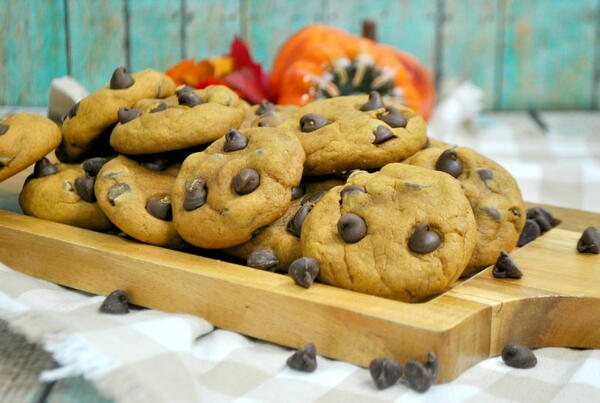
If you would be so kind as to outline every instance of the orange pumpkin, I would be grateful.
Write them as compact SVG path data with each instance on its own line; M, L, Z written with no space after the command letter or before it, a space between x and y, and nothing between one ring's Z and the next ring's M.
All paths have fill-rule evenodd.
M275 59L270 77L270 88L272 95L279 104L294 104L303 105L316 99L359 93L368 93L374 90L412 108L427 118L435 102L435 91L431 77L427 70L414 58L389 46L379 44L374 41L322 25L309 25L290 37L280 49Z

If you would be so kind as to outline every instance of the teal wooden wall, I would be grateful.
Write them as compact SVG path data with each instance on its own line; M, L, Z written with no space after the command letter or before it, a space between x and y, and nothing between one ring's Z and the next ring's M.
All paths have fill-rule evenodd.
M413 53L439 78L450 76L468 79L485 89L485 104L488 109L597 109L600 102L600 0L0 0L0 104L45 105L47 87L52 79L69 73L92 91L105 84L115 66L126 65L133 71L148 67L164 70L179 60L191 57L202 58L226 53L233 35L239 34L248 42L255 57L269 69L269 64L281 43L296 30L306 24L319 22L339 27L358 34L361 20L369 16L377 21L379 41Z

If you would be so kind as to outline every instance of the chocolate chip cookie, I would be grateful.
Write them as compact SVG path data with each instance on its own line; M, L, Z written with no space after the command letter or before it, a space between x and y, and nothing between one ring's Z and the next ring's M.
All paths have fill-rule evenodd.
M19 204L25 214L48 220L84 228L96 230L107 230L113 227L111 223L97 204L94 194L94 177L96 170L96 166L100 165L102 161L90 164L52 164L48 159L44 158L35 164L34 172L26 181L19 198Z
M384 103L377 91L368 96L363 95L339 97L313 102L298 109L290 119L279 126L290 130L299 137L306 153L305 175L320 175L354 169L370 169L379 168L388 163L399 161L408 157L424 147L426 140L426 128L424 120L412 110L401 105L392 103Z
M258 104L247 109L244 120L239 128L256 127L277 127L287 119L293 115L293 114L299 107L295 105L277 105L265 100Z
M333 188L317 203L303 223L301 241L303 256L316 259L320 266L319 278L325 283L357 291L411 302L418 301L443 291L457 279L468 263L475 245L476 225L472 210L458 182L445 174L406 164L391 163L374 173L356 172L349 177L346 185Z
M448 149L432 148L421 151L408 159L406 163L444 172L457 179L461 184L472 207L477 223L477 244L468 266L462 275L467 275L479 269L492 264L496 261L502 250L510 252L516 245L526 220L526 213L519 188L513 177L500 165L469 148L463 147L457 147Z
M183 246L183 242L176 232L172 223L171 202L171 192L179 167L175 166L159 171L149 169L126 157L121 155L106 163L99 172L95 185L95 193L100 207L113 223L122 231L128 235L140 241L157 245L177 248Z
M232 129L223 137L212 143L205 151L191 155L184 161L174 186L172 195L174 224L180 235L191 244L204 248L226 248L238 245L250 240L254 231L271 223L285 213L292 201L292 189L300 183L305 155L298 138L292 133L275 128L259 128L238 130Z
M153 107L149 107L143 112L133 109L119 111L119 122L111 134L110 143L117 151L127 154L147 154L187 148L210 142L225 135L229 129L239 127L243 120L245 112L241 106L239 96L225 86L210 86L202 90L178 92L178 105L170 107L165 103L158 103Z
M0 118L0 182L28 167L43 157L59 145L61 139L61 135L59 127L52 121L46 118L40 116L27 113L20 113Z
M118 111L122 108L132 108L138 100L149 98L161 98L175 94L175 85L171 78L158 71L152 70L145 70L130 75L124 67L119 67L114 72L108 85L85 98L75 105L65 117L62 128L63 140L59 148L57 156L63 160L76 160L84 155L91 153L101 140L106 141L101 137L109 135L114 125L119 121Z

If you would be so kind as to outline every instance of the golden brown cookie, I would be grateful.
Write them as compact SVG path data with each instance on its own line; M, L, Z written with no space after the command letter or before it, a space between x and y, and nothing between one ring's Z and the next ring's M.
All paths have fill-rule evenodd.
M274 128L251 128L238 131L233 129L225 136L212 143L205 151L191 155L185 160L179 173L172 192L174 224L181 237L190 243L203 248L226 248L241 244L249 240L255 230L271 223L285 213L291 203L291 189L300 183L305 155L297 137L291 133Z
M466 275L492 264L496 261L502 250L509 252L515 247L526 220L526 212L518 185L512 176L500 165L469 148L463 147L458 147L449 149L433 148L423 150L407 160L406 163L445 172L454 177L460 182L472 207L477 223L477 244L468 266L462 274Z
M0 118L0 182L30 166L57 147L61 140L60 128L52 121L48 119L37 115L26 113L19 113Z
M119 122L111 134L110 143L117 151L127 154L145 154L162 152L187 148L210 142L225 135L229 129L239 127L245 114L237 94L224 86L210 86L202 90L190 91L180 91L178 96L179 104L168 108L168 103L162 101L150 106L143 113L137 110L119 111Z
M321 175L355 169L370 169L379 168L388 163L400 161L420 150L426 144L426 128L424 120L413 111L399 104L388 103L384 104L378 93L374 92L369 96L363 95L339 97L313 102L298 109L293 116L278 127L290 130L299 137L306 153L305 175Z
M118 122L118 112L120 108L132 108L140 99L151 98L161 98L175 94L175 85L171 78L158 71L152 70L145 70L130 75L122 66L114 71L109 84L85 98L75 105L65 117L62 128L63 140L59 149L58 156L64 160L75 160L86 154L90 153L104 139L100 138L109 134L112 126Z
M265 100L259 104L249 107L246 111L245 117L240 127L240 128L255 127L277 127L287 119L293 115L293 114L299 107L295 105L277 105Z
M356 172L349 177L346 185L333 188L315 205L303 224L301 238L303 256L316 259L320 266L319 278L326 283L361 292L407 301L418 301L444 291L457 279L467 265L475 244L476 226L471 208L458 182L445 174L395 162L385 166L377 173Z
M83 164L52 164L48 159L44 158L36 163L33 174L27 179L19 197L19 204L25 214L48 220L84 228L96 230L107 230L113 227L96 202L93 190L93 171L87 171L83 168Z
M140 241L152 244L176 248L183 246L183 242L176 232L172 223L171 204L171 191L179 166L172 166L162 171L151 170L126 157L121 155L106 163L98 174L95 185L95 193L100 207L115 225L126 234Z

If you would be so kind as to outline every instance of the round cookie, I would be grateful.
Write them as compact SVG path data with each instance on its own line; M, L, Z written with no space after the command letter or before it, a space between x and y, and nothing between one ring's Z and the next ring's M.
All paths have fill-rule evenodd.
M277 105L265 100L259 104L249 107L246 111L245 117L240 127L240 128L257 127L276 127L292 116L299 108L297 105Z
M94 230L107 230L114 227L95 201L93 190L93 179L84 169L82 164L51 164L49 160L45 158L36 163L34 173L27 178L19 197L19 204L25 214L52 221Z
M109 84L94 93L83 99L73 107L65 117L62 128L63 140L58 151L58 156L64 160L76 160L93 151L109 132L114 124L118 123L118 112L120 108L131 108L137 101L147 98L161 98L175 94L175 85L172 79L159 71L147 70L132 74L127 73L126 68L120 67L114 71Z
M442 292L456 280L467 265L475 244L476 226L471 208L458 182L444 174L413 166L393 162L385 166L377 173L356 172L349 177L346 185L332 188L313 209L302 226L301 241L303 256L316 259L320 266L319 280L329 284L365 293L412 302L420 300Z
M378 93L374 92L370 96L364 95L337 97L313 102L298 109L290 119L279 127L291 130L299 137L306 153L305 175L319 175L339 172L354 169L368 169L379 168L388 163L400 161L410 156L422 148L426 142L426 126L424 120L412 110L399 104L389 103L384 104Z
M109 218L121 231L138 240L147 243L175 248L182 247L183 243L172 224L171 201L170 195L179 167L173 166L162 171L151 170L124 156L118 156L104 165L98 174L95 185L95 193L100 207Z
M239 131L234 129L230 130L227 135L213 142L205 151L191 155L184 161L174 186L172 195L174 224L182 238L194 245L204 248L226 248L238 245L250 240L254 231L271 223L285 213L291 203L292 188L300 183L305 155L297 137L292 133L274 128L251 128Z
M231 128L238 128L243 120L245 112L241 106L239 96L225 86L210 86L202 90L188 91L179 90L178 98L179 104L171 107L165 102L159 102L146 108L145 112L135 110L119 111L119 117L120 123L116 125L111 135L110 142L113 148L122 153L129 154L145 154L169 151L187 148L210 142L224 135Z
M19 113L0 118L0 182L28 167L43 157L59 145L62 138L59 127L52 121L48 119L37 115L25 113Z
M432 148L421 151L404 162L406 163L449 173L460 182L471 205L477 224L477 244L468 266L462 275L471 274L479 269L495 263L502 250L510 252L516 245L526 220L526 212L518 185L512 176L500 165L469 148L463 147L457 147L448 149Z

